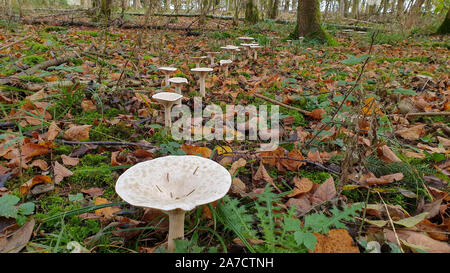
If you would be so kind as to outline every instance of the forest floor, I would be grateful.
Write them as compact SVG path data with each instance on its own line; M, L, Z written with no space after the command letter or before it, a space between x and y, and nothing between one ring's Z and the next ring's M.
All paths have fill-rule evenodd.
M185 225L186 240L177 242L179 252L368 252L380 247L381 252L449 252L450 208L449 183L450 111L449 59L450 39L441 36L405 37L395 33L348 31L328 29L338 42L333 46L287 40L292 26L264 23L233 28L230 21L209 20L208 25L213 27L207 31L148 30L142 37L142 46L136 45L140 29L3 24L0 30L0 98L1 114L0 131L0 251L51 252L165 252L168 224L165 214L155 210L133 207L123 202L113 189L119 175L136 163L167 155L198 154L218 162L230 171L233 181L229 194L216 204L200 206L187 214ZM193 109L194 97L199 95L197 77L189 70L195 66L189 58L210 51L221 51L216 60L229 59L229 54L219 49L226 45L239 45L239 36L252 36L261 46L257 59L248 58L242 50L230 67L227 78L216 64L206 80L206 94L202 105L216 104L225 109L225 105L280 105L280 146L274 151L258 152L261 141L176 141L164 128L164 111L150 96L160 90L164 77L157 68L161 66L173 66L179 69L171 76L187 77L189 83L183 87L183 103ZM63 63L56 62L60 56L70 56ZM206 58L201 66L210 65Z

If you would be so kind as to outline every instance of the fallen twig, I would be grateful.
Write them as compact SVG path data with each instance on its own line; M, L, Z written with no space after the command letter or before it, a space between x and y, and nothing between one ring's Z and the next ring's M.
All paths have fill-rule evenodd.
M286 108L297 111L301 113L306 115L310 115L310 112L307 111L299 108L288 105L278 101L262 95L256 93L253 95L257 97L273 103L283 107Z
M87 144L91 145L108 146L137 146L149 149L157 150L157 147L150 145L139 143L123 142L103 141L80 142L78 141L70 141L58 139L56 139L53 141L67 145L80 145Z

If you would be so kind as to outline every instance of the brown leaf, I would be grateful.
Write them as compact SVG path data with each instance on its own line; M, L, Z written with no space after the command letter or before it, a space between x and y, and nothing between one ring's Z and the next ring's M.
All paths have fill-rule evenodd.
M104 208L95 210L95 212L94 213L98 215L103 215L106 219L110 219L114 217L114 213L120 211L120 208L116 207L106 207ZM100 205L112 203L106 199L101 197L97 197L94 201L94 205Z
M426 133L425 126L425 124L420 124L409 128L405 128L397 131L394 133L405 139L410 140L416 140L418 139Z
M313 253L360 253L359 249L354 242L352 238L349 234L346 229L331 229L327 235L323 235L318 233L314 233L317 239L317 242L314 249Z
M48 141L52 141L58 136L61 129L57 126L55 121L52 121L52 122L49 127L46 137L47 142Z
M88 140L89 138L89 132L92 125L83 125L79 126L74 126L65 131L64 137L65 139L73 141L79 141Z
M287 201L286 205L289 207L295 206L296 210L296 213L300 214L308 211L312 206L311 202L310 201L306 196L303 196L299 198L291 198Z
M279 157L284 157L285 155L285 151L286 151L283 147L279 146L278 147L277 149L273 151L262 152L258 155L262 158L261 159L264 164L268 164L271 166L276 166L281 163ZM263 158L265 157L270 157L268 158Z
M237 177L234 177L232 180L231 191L236 194L244 194L247 188L245 184L245 183L241 182L243 181Z
M402 162L395 154L387 145L383 145L383 146L377 149L378 156L382 161L387 163L394 162Z
M81 106L84 112L85 111L90 111L97 110L97 108L93 102L91 101L93 100L86 99L82 101Z
M26 159L31 159L32 157L45 154L50 153L50 151L46 144L38 144L27 142L29 143L25 143L21 148L21 152L22 156Z
M334 180L332 176L330 176L325 182L318 187L311 198L311 201L313 205L321 203L332 200L336 195L337 194L336 189L334 182Z
M97 187L92 187L94 188L90 188L86 190L87 189L82 189L81 192L87 194L92 197L95 197L103 195L104 191L104 189Z
M51 179L49 176L45 175L36 175L31 179L26 182L20 186L20 192L22 195L28 193L29 190L34 186L38 184L46 184L51 183Z
M321 108L318 108L311 111L309 115L313 118L317 120L321 120L326 112L325 110Z
M65 155L61 155L61 159L62 159L64 165L73 166L79 165L78 164L80 160L79 158L70 157Z
M305 162L293 160L285 159L281 159L281 164L289 170L292 171L298 171L298 168L301 166L306 164ZM302 154L300 150L293 150L288 153L288 157L296 159L303 160L305 159Z
M64 178L73 175L73 172L68 169L56 161L55 162L54 168L55 184L59 184Z
M247 163L247 161L245 159L241 158L238 159L240 160L233 162L233 163L229 171L231 175L231 176L235 175L236 172L238 168L244 167Z
M293 180L295 186L293 190L287 197L292 197L305 193L309 192L313 187L313 182L311 181L307 178L303 178L299 179L298 177L294 177Z
M29 166L30 167L34 167L34 166L38 167L42 170L44 171L48 170L49 166L48 166L47 162L41 159L36 159L38 160L34 160Z
M253 177L254 180L262 180L269 183L273 183L273 179L267 172L264 166L261 161L259 168Z
M433 253L450 253L450 245L447 243L438 241L431 238L420 232L411 231L405 230L397 230L397 235L399 239L409 244L417 246L428 252ZM386 237L386 239L394 243L397 243L396 236L395 238L394 232L388 229L383 229L384 233Z
M11 236L0 236L0 253L18 253L26 246L32 235L35 222L33 218L26 223L11 234Z
M433 223L426 219L425 219L419 223L415 226L418 230L422 230L426 231L429 236L434 239L442 241L448 241L447 228Z
M315 151L313 154L310 150L307 155L307 159L311 161L316 162L322 164L323 164L323 161L320 155L319 151Z

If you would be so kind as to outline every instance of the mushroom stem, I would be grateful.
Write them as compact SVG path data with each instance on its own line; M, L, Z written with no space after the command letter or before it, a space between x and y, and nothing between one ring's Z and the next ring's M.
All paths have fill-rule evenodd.
M206 92L205 91L205 75L200 75L200 80L199 78L200 84L200 92L202 97L205 97Z
M168 246L168 251L171 252L175 252L176 248L175 244L174 239L183 239L184 237L184 229L185 211L181 209L175 209L167 212L169 217L169 225Z
M163 85L168 86L169 86L169 78L170 78L169 74L165 74L165 84Z
M225 76L228 76L228 65L226 65L225 64L224 69Z
M255 49L253 53L254 53L254 58L253 56L254 60L257 60L257 50Z
M181 95L182 93L181 89L181 85L176 84L175 87L176 94L177 93ZM175 104L177 105L181 105L182 103L181 99Z
M199 62L194 63L196 64L196 68L200 68L200 62Z
M212 66L214 63L214 58L215 60L214 56L210 55L209 59L210 57L210 65Z
M166 128L170 128L171 126L171 116L170 114L172 105L168 105L166 106L165 107L165 126Z

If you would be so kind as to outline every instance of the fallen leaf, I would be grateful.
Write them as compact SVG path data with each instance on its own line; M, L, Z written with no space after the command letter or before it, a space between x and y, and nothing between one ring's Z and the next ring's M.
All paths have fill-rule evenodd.
M309 192L313 187L313 182L311 181L307 178L303 178L299 179L298 177L294 177L293 180L295 186L293 190L287 197L292 197L305 193Z
M26 182L20 186L20 193L23 195L27 193L33 186L40 184L46 184L51 183L51 179L49 176L45 175L36 175L31 179Z
M81 106L84 112L85 111L93 111L97 110L97 108L93 102L91 101L93 100L86 99L82 101Z
M78 164L80 160L79 158L76 158L64 155L61 155L61 159L62 159L64 165L73 166L79 165Z
M41 159L36 159L38 160L34 160L29 166L30 167L37 167L44 171L48 170L49 166L48 166L47 162Z
M387 145L383 145L383 146L377 149L378 157L383 161L386 163L395 162L402 162L395 154Z
M336 195L337 194L336 189L334 182L334 180L332 176L330 176L324 183L320 185L314 193L311 198L311 201L313 205L321 203L332 200Z
M0 253L18 253L23 249L30 239L32 235L35 222L33 218L26 223L11 234L11 236L0 236Z
M360 253L359 249L348 232L344 229L331 229L327 235L323 235L318 233L314 233L317 240L313 253Z
M281 164L287 169L291 171L298 171L298 168L301 166L306 164L305 162L294 160L286 159L282 158L284 159L281 159ZM304 160L305 159L303 156L301 151L299 150L293 150L288 153L288 157L291 158L300 160Z
M303 196L299 198L290 198L286 203L287 206L290 207L294 206L296 209L296 213L299 214L306 212L312 207L312 205L310 201L306 196Z
M186 152L186 154L191 155L195 155L199 154L203 157L208 158L211 156L212 150L206 147L197 146L185 144L184 143L181 147L182 150Z
M325 110L321 108L318 108L313 110L309 113L309 117L310 116L315 119L317 120L321 120L324 116L326 113L326 111Z
M399 239L407 243L421 248L422 250L433 253L450 253L450 246L448 243L442 242L435 240L420 232L411 231L405 230L397 230L397 235ZM388 229L383 230L387 240L394 243L398 243L397 242L394 232Z
M243 181L237 177L234 177L232 180L231 191L236 194L241 194L241 195L245 193L247 187L246 187L245 183L241 182Z
M89 138L89 132L92 125L83 125L79 126L74 126L68 129L64 134L64 138L68 140L75 141L79 141L88 140Z
M104 191L104 189L97 187L92 187L94 188L90 188L86 190L87 189L82 189L81 192L87 194L92 197L95 197L103 195Z
M233 162L231 167L229 171L232 177L233 176L234 176L238 168L244 167L247 163L247 161L245 159L241 158L237 161Z
M397 131L394 133L405 139L413 141L418 139L426 133L425 126L425 124L420 124L409 128L405 128Z
M116 207L107 207L99 209L98 209L94 212L95 214L104 216L106 219L110 219L114 217L114 213L120 211L120 208ZM112 203L106 199L101 197L97 197L94 201L94 205L100 205Z
M64 178L73 175L73 172L68 169L56 161L55 162L54 168L55 184L59 184Z
M55 121L52 121L47 132L46 139L48 141L52 141L58 136L61 129L57 126Z

